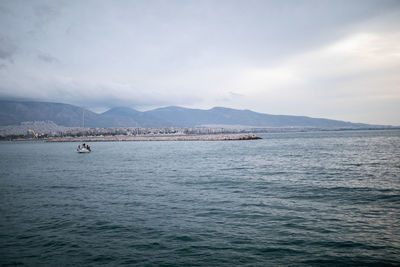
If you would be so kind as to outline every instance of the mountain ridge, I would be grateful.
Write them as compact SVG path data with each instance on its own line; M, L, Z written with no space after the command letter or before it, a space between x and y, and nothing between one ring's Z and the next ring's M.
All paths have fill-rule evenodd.
M188 108L176 106L169 106L141 112L128 107L114 107L102 113L96 113L78 106L62 103L27 101L22 101L0 100L0 126L11 125L17 125L25 121L52 121L58 125L70 127L81 127L83 123L82 119L83 115L83 110L85 110L85 126L94 128L111 127L145 127L149 128L168 127L200 127L206 125L231 125L259 127L303 127L326 128L359 128L376 127L382 125L374 125L319 118L315 118L304 116L282 115L275 115L255 112L247 109L241 110L224 107L215 107L205 110Z

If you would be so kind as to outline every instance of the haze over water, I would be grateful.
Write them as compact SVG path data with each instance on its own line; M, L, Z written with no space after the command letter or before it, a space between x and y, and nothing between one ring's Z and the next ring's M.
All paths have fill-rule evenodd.
M0 142L0 265L115 265L126 264L134 265L228 266L325 265L400 265L400 131L387 131L360 131L264 134L262 140L215 142L144 142L92 143L92 154L77 154L76 143Z

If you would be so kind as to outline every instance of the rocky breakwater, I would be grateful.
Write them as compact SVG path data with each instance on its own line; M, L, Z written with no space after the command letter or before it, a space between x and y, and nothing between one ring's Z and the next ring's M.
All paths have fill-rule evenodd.
M74 137L67 137L51 138L46 141L48 142L107 142L130 141L218 141L241 140L252 140L261 139L261 138L252 134L219 134L217 135L153 135L131 136L122 135L116 136L96 136Z

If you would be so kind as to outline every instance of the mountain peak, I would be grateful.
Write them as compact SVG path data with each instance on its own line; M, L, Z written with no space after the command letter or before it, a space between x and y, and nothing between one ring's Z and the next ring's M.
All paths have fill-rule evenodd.
M170 106L143 112L127 107L115 107L101 114L88 111L84 113L86 126L91 127L193 127L208 125L230 125L252 127L256 128L273 127L300 127L323 128L358 128L375 127L371 125L347 122L335 120L313 118L301 116L279 115L272 115L254 112L249 110L241 110L223 107L217 107L207 110L186 108L177 106ZM82 125L82 108L77 106L53 103L35 102L0 101L0 125L17 125L24 121L54 121L57 125L66 126L78 127Z
M103 113L101 114L104 115L110 115L125 116L130 117L138 114L142 112L140 112L134 109L127 107L114 107Z
M168 107L163 107L154 109L147 112L159 112L163 111L164 113L164 111L169 112L179 112L191 110L196 110L194 109L188 108L177 106L166 106Z

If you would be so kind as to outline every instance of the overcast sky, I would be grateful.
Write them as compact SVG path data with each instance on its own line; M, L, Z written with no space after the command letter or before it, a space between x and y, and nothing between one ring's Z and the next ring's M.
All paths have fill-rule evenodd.
M221 0L207 1L78 1L0 0L0 98L51 101L80 105L99 112L115 106L126 106L141 110L172 105L196 108L208 108L222 106L273 114L302 115L368 123L400 125L400 1L379 0L341 1L250 1L225 1Z

